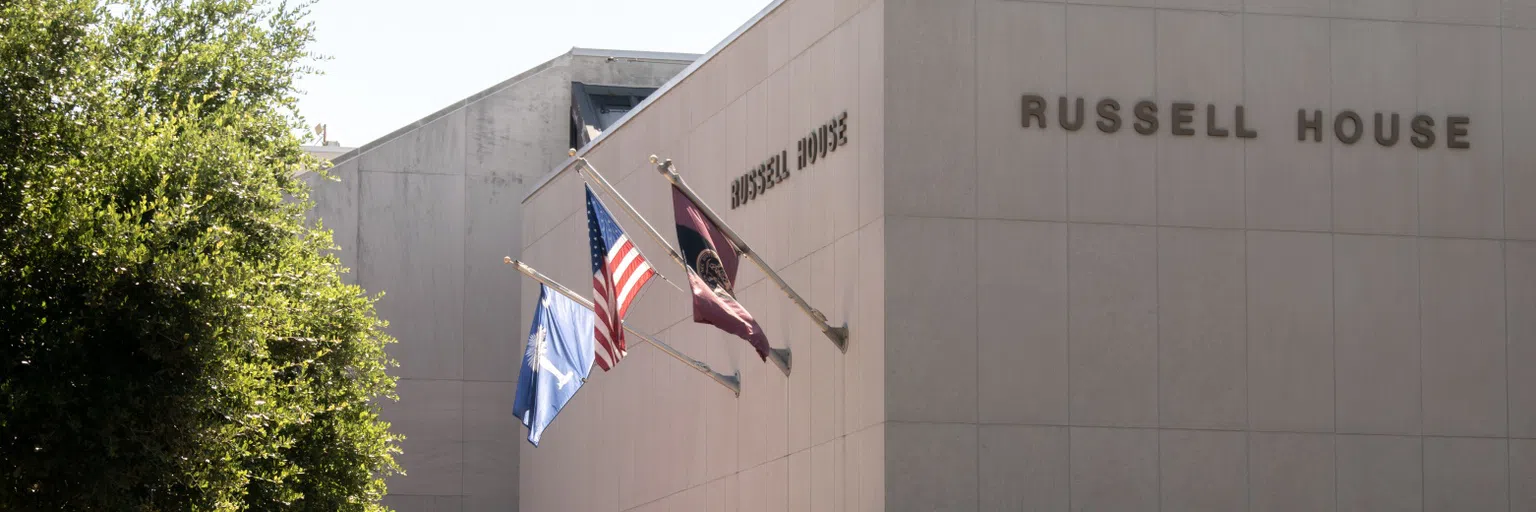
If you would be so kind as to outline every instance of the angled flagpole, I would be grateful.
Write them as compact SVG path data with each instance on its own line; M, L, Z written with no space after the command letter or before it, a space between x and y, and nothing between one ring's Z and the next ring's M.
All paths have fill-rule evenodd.
M727 225L697 196L676 171L670 159L661 162L657 156L651 155L650 162L657 165L658 171L672 184L699 207L702 212L727 236L740 252L744 254L766 275L805 313L811 318L840 351L847 352L848 329L845 325L841 327L834 327L829 324L825 315L811 306L797 293L768 265Z
M576 168L579 173L590 178L604 194L617 201L621 207L630 218L638 224L642 225L655 242L666 250L672 259L686 270L687 266L684 260L680 255L659 233L648 221L638 214L634 208L584 157L576 157L576 149L570 149L569 154L576 159Z
M571 149L569 154L576 159L576 168L580 174L587 176L596 184L603 194L615 200L631 219L642 226L655 242L666 250L671 258L687 273L688 267L684 260L680 255L652 225L638 213L630 203L583 157L576 157L576 149ZM792 351L788 348L769 348L769 358L787 378L791 373L792 363Z
M729 389L739 398L740 392L740 383L739 372L735 375L729 376L716 372L708 365L685 355L669 345L641 332L635 330L627 325L623 326L626 331L653 345L668 355L704 374ZM591 301L549 278L526 264L508 257L504 257L504 263L514 265L518 271L558 292L590 310L593 306Z

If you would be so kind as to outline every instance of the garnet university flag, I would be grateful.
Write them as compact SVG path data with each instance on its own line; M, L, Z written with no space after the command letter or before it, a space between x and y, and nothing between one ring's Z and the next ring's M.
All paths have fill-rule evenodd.
M748 341L764 361L768 357L770 347L761 327L734 297L734 287L740 255L735 246L701 211L700 207L674 186L672 186L678 243L687 267L693 298L694 322L713 325Z

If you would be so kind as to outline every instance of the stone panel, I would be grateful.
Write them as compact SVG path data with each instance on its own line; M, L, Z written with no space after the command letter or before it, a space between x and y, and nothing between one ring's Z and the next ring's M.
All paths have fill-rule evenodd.
M873 4L858 14L853 22L858 25L859 40L858 89L857 115L850 113L851 125L849 129L859 131L849 136L855 146L859 156L858 178L859 226L865 226L884 214L885 188L885 170L884 166L885 142L884 21L885 3L881 1Z
M801 314L802 338L807 341L807 352L811 359L807 374L810 386L810 446L820 445L844 433L843 427L845 398L842 384L845 380L846 366L845 352L840 351L818 326ZM812 256L812 277L803 293L809 293L809 299L826 315L832 325L843 325L848 317L842 314L834 297L834 288L840 278L835 271L837 253L852 253L853 237L846 237L835 245L824 248Z
M1436 132L1440 140L1431 148L1418 153L1419 175L1420 229L1423 235L1466 237L1500 238L1504 235L1503 186L1503 145L1502 128L1500 35L1497 28L1430 24L1420 26L1418 32L1418 79L1420 111L1436 118ZM1449 116L1465 116L1470 120L1464 142L1471 147L1464 149L1450 148ZM1479 4L1488 5L1487 0L1469 0L1445 5L1447 12L1471 12ZM1441 0L1420 0L1422 9L1425 2L1445 2Z
M1505 254L1507 271L1505 287L1507 295L1508 345L1509 397L1508 401L1510 436L1517 437L1536 438L1536 243L1524 242L1506 242Z
M788 491L787 506L788 510L808 511L811 507L812 459L810 450L803 450L798 452L791 453L788 457L788 469L787 473L788 483Z
M1245 0L1245 8L1249 13L1278 14L1298 16L1311 16L1316 17L1329 15L1332 10L1332 0Z
M981 425L980 430L979 468L980 472L980 510L1022 510L1063 511L1069 508L1069 453L1068 428L1062 427L1010 426L1006 425Z
M1424 442L1424 512L1489 512L1509 510L1509 450L1507 439L1446 438L1425 437Z
M1509 3L1503 0L1417 0L1415 12L1415 20L1424 22L1446 24L1462 24L1499 25L1502 8Z
M1248 235L1248 344L1249 429L1333 432L1334 422L1334 328L1332 250L1330 235L1318 234L1250 231Z
M849 19L859 13L863 9L867 7L869 0L835 0L833 8L833 26L840 26Z
M465 176L466 188L464 247L464 348L463 355L464 377L473 380L514 382L518 377L522 351L526 347L525 331L520 331L519 322L523 313L521 297L517 290L521 274L502 262L503 257L521 255L521 239L520 204L523 188L509 179L498 176Z
M1070 438L1070 478L1071 506L1073 510L1155 510L1159 507L1158 446L1158 431L1151 429L1101 428L1086 428L1072 427Z
M787 512L787 458L781 458L740 472L738 479L738 510L742 512Z
M1068 267L1067 228L1066 224L984 220L978 222L978 275L986 277L978 280L978 338L979 420L986 423L1066 424L1068 409Z
M393 510L406 512L415 511L441 511L448 512L465 510L465 498L457 495L450 496L446 495L439 496L423 495L408 495L392 493L382 499L381 504Z
M670 510L675 511L705 510L708 497L706 488L702 486L695 486L679 492L669 497L667 501Z
M737 475L733 474L709 482L706 486L706 495L707 509L713 512L733 512L739 509Z
M1410 238L1338 235L1334 239L1334 275L1337 398L1336 410L1339 431L1356 433L1415 434L1420 432L1421 402L1419 316L1419 260L1416 240Z
M1193 102L1196 106L1191 126L1195 136L1171 135L1174 120L1171 112L1159 117L1169 124L1157 134L1157 221L1161 225L1239 228L1245 225L1244 143L1236 131L1234 105L1241 103L1244 91L1243 32L1242 18L1225 13L1161 10L1156 13L1157 97L1164 102L1159 108L1171 108L1170 101ZM1213 128L1226 129L1225 138L1210 137Z
M1418 437L1342 435L1336 437L1338 509L1342 512L1409 511L1421 510L1423 487L1422 440Z
M790 58L794 58L833 29L833 2L822 0L789 0L777 10L787 17Z
M458 109L424 125L411 130L389 141L362 153L358 158L361 172L382 172L436 174L465 174L465 109Z
M1064 5L996 0L982 0L978 2L977 60L988 64L978 66L978 104L986 106L977 112L978 175L977 210L981 217L1036 220L1065 220L1067 213L1067 132L1051 122L1022 127L1021 105L1023 93L1045 96L1054 114L1059 95L1066 93L1066 9Z
M886 283L885 264L884 221L877 221L858 231L859 261L857 273L859 295L857 316L850 322L850 339L847 353L842 356L846 359L845 390L845 428L850 433L885 420L885 287Z
M1507 432L1506 326L1505 322L1504 265L1501 243L1496 241L1436 239L1420 239L1421 274L1421 331L1423 343L1423 426L1425 434L1492 436L1504 436Z
M1131 113L1135 105L1122 103L1123 125L1117 133L1104 133L1093 127L1068 134L1067 176L1069 216L1073 221L1154 224L1157 218L1157 141L1134 132ZM1067 89L1096 103L1099 98L1115 98L1122 102L1131 102L1133 98L1150 98L1156 94L1155 11L1129 8L1069 5L1066 10L1067 44L1068 54ZM1102 34L1116 34L1112 39Z
M1334 227L1341 232L1396 234L1418 234L1419 211L1417 149L1409 142L1412 132L1407 125L1418 105L1417 86L1411 86L1419 77L1415 51L1416 29L1410 24L1338 19L1331 20L1332 78L1332 107L1304 106L1309 120L1316 120L1316 110L1322 110L1320 128L1324 139L1333 138L1333 191ZM1346 110L1356 111L1362 122L1358 143L1342 143L1334 129L1337 115ZM1384 147L1375 140L1375 113L1383 113L1383 137L1390 137L1391 113L1406 114L1398 141L1391 147ZM1342 127L1347 137L1354 125L1345 120ZM1313 143L1316 131L1308 131L1308 143ZM1402 3L1406 0L1383 0Z
M839 219L839 205L855 197L852 192L837 185L833 178L843 173L844 165L856 164L854 153L840 150L827 154L797 173L786 184L788 188L780 192L794 206L774 208L791 219L790 258L797 259L832 242L842 233L837 229L851 227L852 221ZM830 68L831 49L837 44L830 40L816 45L790 63L790 137L797 139L805 134L806 130L822 125L845 106L829 106L827 101L834 93L830 85L839 78ZM709 145L694 145L695 152L707 151ZM795 144L788 144L791 158L795 158Z
M463 375L464 207L464 177L363 172L360 185L359 260L358 283L372 293L386 292L376 306L381 319L392 322L387 331L399 341L386 349L401 364L394 374L403 378L461 379Z
M841 510L845 501L846 488L842 479L846 472L845 439L840 437L818 445L810 449L811 457L810 485L811 489L811 511L824 511Z
M1325 512L1335 510L1335 440L1332 434L1315 434L1251 432L1249 436L1249 477L1250 493L1249 510L1253 512L1287 512L1304 511Z
M820 102L812 114L813 118L802 129L818 126L845 112L849 115L866 115L858 110L861 93L859 89L859 27L851 23L839 27L819 43L829 55L823 59L824 75L821 82L827 92L818 95ZM855 231L864 224L859 218L860 150L856 147L841 146L834 152L830 152L823 163L828 166L820 172L825 179L819 185L824 191L834 229L834 238L841 238ZM858 134L861 143L874 145L879 139L865 139L870 134ZM848 142L853 145L854 138L850 134Z
M1511 439L1509 454L1510 475L1509 482L1511 492L1510 499L1510 510L1519 510L1523 511L1536 509L1536 440L1520 439Z
M1069 351L1070 421L1079 425L1156 426L1158 413L1157 374L1157 237L1156 228L1092 225L1071 225L1070 230Z
M1161 8L1172 9L1181 9L1211 11L1234 12L1239 12L1243 10L1243 0L1157 0L1157 6Z
M848 436L847 479L848 485L847 510L864 511L876 511L885 510L886 496L886 456L885 429L883 424L864 429Z
M504 511L514 509L519 501L518 448L523 440L515 436L506 436L497 440L467 442L464 449L463 490L466 512L477 511Z
M978 507L978 430L975 424L896 423L886 423L886 502L909 510L972 510Z
M544 197L559 198L581 197L583 182L572 168L566 168L532 196L526 204L539 204L539 206L523 208L522 214L525 249L535 248L535 243L540 240L568 218L580 212L584 215L584 205L578 201L554 201L547 199L534 199Z
M1503 7L1501 15L1501 24L1505 27L1527 29L1536 28L1536 2L1529 0L1511 0L1503 2ZM1506 58L1511 57L1507 53Z
M886 253L887 276L903 276L887 281L885 400L888 420L975 422L977 410L977 383L975 378L955 378L956 375L973 375L976 370L977 328L976 222L972 220L887 217L886 248L900 247Z
M1249 15L1244 20L1245 73L1244 100L1247 121L1259 137L1245 142L1247 227L1261 229L1327 231L1332 228L1332 138L1326 138L1321 142L1298 142L1296 136L1297 110L1303 108L1320 109L1329 105L1331 90L1329 20L1319 18ZM1327 0L1287 0L1296 2L1319 1L1326 10ZM1251 12L1260 0L1248 0L1248 6Z
M1067 0L1067 3L1088 4L1139 7L1153 7L1158 4L1158 0Z
M736 424L740 419L738 415L739 401L735 395L724 390L705 390L703 397L705 469L705 479L714 480L736 473L737 465L738 430ZM723 368L719 371L729 373L728 369Z
M782 412L788 419L787 442L786 449L791 453L806 449L812 444L812 408L816 393L814 381L820 361L812 343L822 343L823 339L818 331L813 331L811 324L793 304L786 300L779 300L780 317L783 321L784 328L771 331L789 334L785 342L792 349L795 356L795 370L789 379L788 399L787 406ZM820 251L788 266L785 278L793 288L813 300L811 284L820 278L814 264L819 255ZM758 288L760 294L771 293L772 285L766 283ZM816 338L809 337L814 333Z
M447 397L431 397L426 402L419 398L413 402L419 407L426 407L426 415L440 415L439 409L451 406L462 408L463 421L462 438L471 441L490 441L525 438L526 429L511 411L516 395L516 382L498 382L464 381L462 385L462 403L447 403ZM441 382L453 382L457 387L458 381L436 381Z
M398 381L396 390L400 401L385 400L381 404L381 418L391 423L391 431L406 436L400 447L407 453L396 458L406 470L408 475L392 477L390 488L400 485L419 491L413 494L449 494L441 489L448 483L430 475L417 475L426 472L426 468L449 463L444 458L451 445L458 446L465 438L464 384L460 381L408 380ZM407 461L416 466L406 466Z
M903 58L885 60L886 95L885 154L886 210L894 214L969 217L976 213L976 145L975 0L953 0L940 3L921 0L885 0L886 30L900 37L885 37L886 51Z
M1246 509L1248 497L1248 449L1247 432L1211 431L1162 430L1160 434L1159 459L1162 510L1223 512Z
M391 476L386 483L391 494L405 494L451 496L461 496L463 491L464 460L466 442L424 438L408 439L400 443L402 453L395 455L395 461L409 474Z
M1359 19L1404 21L1413 19L1416 11L1418 0L1333 0L1332 15L1336 17Z
M1536 145L1527 142L1536 139L1536 88L1525 86L1536 82L1536 59L1527 58L1536 50L1536 30L1502 30L1503 69L1502 105L1504 164L1504 216L1506 235L1509 239L1536 240L1536 202L1526 198L1536 197ZM1536 3L1526 8L1532 25L1536 27Z
M1245 241L1243 231L1176 228L1160 228L1158 246L1158 327L1159 425L1167 427L1243 429L1247 423L1247 377L1245 289Z
M745 343L734 337L728 339L723 335L716 337L719 343L737 343L737 348L733 350L740 365L742 391L737 403L739 411L736 421L737 435L737 467L743 469L753 467L787 454L788 422L786 413L788 406L789 380L771 363L762 363L744 347ZM753 313L767 332L785 332L773 329L783 316L779 308L759 308Z
M514 85L491 94L468 105L456 115L467 131L460 143L465 172L469 174L502 176L520 184L531 185L568 157L561 149L569 145L571 67L567 61L523 79ZM418 139L419 142L436 142L449 139Z

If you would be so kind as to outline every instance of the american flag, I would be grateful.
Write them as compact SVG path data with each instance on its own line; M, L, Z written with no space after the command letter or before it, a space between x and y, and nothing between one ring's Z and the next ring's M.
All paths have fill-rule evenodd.
M587 186L586 197L593 273L596 351L595 363L606 372L627 354L622 321L630 304L642 288L656 273L601 203Z

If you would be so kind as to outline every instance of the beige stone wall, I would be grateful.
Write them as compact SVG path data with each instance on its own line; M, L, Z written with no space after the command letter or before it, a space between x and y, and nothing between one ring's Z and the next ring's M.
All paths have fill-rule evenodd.
M1072 2L984 0L886 0L886 311L886 504L901 510L1329 511L1422 510L1531 510L1536 505L1536 310L1536 99L1536 39L1528 0L1103 0ZM1369 122L1376 111L1434 115L1438 144L1422 151L1403 141L1388 149L1374 143ZM1205 137L1206 103L1219 105L1230 130L1233 105L1244 104L1258 139ZM1356 109L1368 123L1360 144L1343 145L1331 133L1333 113ZM1144 98L1159 102L1162 127L1154 136L1132 132L1130 106ZM1081 131L1069 132L1058 124L1056 98L1085 96L1089 118ZM1126 125L1112 135L1095 128L1094 103L1105 96L1120 100ZM1021 127L1021 96L1033 92L1050 100L1047 129ZM1168 109L1174 100L1197 103L1193 138L1170 135ZM1296 115L1303 108L1327 113L1323 142L1297 141ZM1447 115L1470 115L1471 149L1446 148Z
M847 323L853 334L847 354L840 353L759 271L744 262L738 287L740 300L757 316L774 345L793 349L794 373L787 379L772 364L759 362L743 341L691 321L686 293L655 280L628 313L632 325L727 373L741 371L741 398L651 347L637 345L611 373L598 369L546 433L540 448L520 451L522 510L884 510L884 235L882 178L884 0L786 0L691 75L598 143L587 156L670 241L674 238L669 186L646 160L651 153L673 159L683 176L785 279L835 323ZM523 203L524 260L575 290L588 291L591 282L581 178L568 168ZM730 180L784 149L794 160L797 139L846 110L850 143L741 208L730 210ZM686 276L615 206L609 207L662 274L686 287ZM532 304L538 284L522 280L523 304Z

